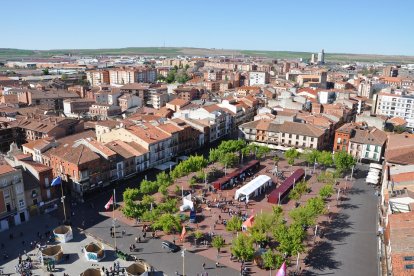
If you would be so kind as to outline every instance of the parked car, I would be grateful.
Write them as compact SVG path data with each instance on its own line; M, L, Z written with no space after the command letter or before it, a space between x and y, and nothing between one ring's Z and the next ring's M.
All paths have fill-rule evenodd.
M171 252L176 252L180 251L180 247L171 242L167 241L163 241L162 244L162 248L164 248L170 251Z

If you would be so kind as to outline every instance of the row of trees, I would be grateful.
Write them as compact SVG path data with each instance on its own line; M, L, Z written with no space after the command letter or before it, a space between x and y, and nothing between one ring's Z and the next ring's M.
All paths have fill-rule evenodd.
M228 167L233 167L239 163L239 159L249 156L254 154L256 158L261 158L270 152L270 148L260 145L252 144L248 144L243 140L227 140L229 141L224 141L215 149L211 149L209 155L209 162L220 162L223 166Z
M355 158L347 152L343 151L335 152L332 156L332 153L328 151L310 150L307 151L302 154L299 153L295 148L291 148L284 153L284 155L290 165L294 164L297 158L301 157L307 162L312 165L316 163L325 167L335 166L338 173L343 173L347 171L356 164Z

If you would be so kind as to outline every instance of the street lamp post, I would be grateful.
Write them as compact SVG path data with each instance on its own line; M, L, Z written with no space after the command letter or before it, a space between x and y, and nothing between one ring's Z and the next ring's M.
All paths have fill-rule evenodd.
M182 264L183 266L182 271L183 269L183 274L181 275L185 276L185 253L186 249L184 248L181 252L182 260L183 258L183 262Z
M67 218L65 204L65 198L63 190L63 185L62 180L63 170L62 163L60 163L60 173L61 181L60 185L61 189L61 201L63 206L64 216L64 224L67 220Z
M350 179L352 182L353 178L353 174L355 165L353 166L352 166Z

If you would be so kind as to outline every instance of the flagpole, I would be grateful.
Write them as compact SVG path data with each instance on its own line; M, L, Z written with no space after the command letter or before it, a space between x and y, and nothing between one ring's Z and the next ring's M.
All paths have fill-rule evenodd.
M116 198L115 193L115 188L113 191L113 196L114 198L112 206L113 204L113 219L114 235L114 240L115 252L117 251L116 238L116 226L115 215L114 211L115 211Z

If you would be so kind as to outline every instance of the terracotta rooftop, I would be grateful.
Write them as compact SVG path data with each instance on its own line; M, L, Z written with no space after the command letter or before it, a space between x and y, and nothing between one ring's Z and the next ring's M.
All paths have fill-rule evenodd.
M406 134L389 134L388 139L387 147L385 153L385 159L387 162L399 164L414 164L414 135Z
M0 175L5 174L16 171L16 169L15 169L11 166L7 164L2 164L4 165L0 165Z
M178 106L180 106L181 107L186 105L190 103L189 101L178 98L176 98L166 104L168 104Z

